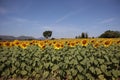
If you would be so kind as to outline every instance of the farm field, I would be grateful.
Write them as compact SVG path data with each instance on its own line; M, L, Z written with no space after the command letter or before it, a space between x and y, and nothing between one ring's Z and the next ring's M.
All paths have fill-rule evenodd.
M16 80L20 79L25 80L116 80L120 78L120 38L102 38L88 39L82 38L84 39L68 39L48 40L36 40L26 41L28 40L22 41L18 40L10 41L1 41L0 44L0 79L5 80Z

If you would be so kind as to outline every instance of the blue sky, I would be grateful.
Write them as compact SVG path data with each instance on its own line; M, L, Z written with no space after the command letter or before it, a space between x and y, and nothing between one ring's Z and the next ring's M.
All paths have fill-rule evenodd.
M21 35L32 36L36 38L42 37L42 33L46 30L51 30L54 32L53 33L52 37L59 38L74 38L74 37L79 35L83 32L87 32L90 37L94 36L95 37L99 36L102 33L107 30L116 30L120 31L120 0L0 0L0 35L4 35L21 36Z

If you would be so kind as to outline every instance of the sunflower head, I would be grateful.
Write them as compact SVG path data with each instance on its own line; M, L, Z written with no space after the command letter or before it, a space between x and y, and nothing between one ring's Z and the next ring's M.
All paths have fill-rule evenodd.
M14 40L13 43L15 46L19 46L20 45L20 41L18 40Z
M21 48L26 49L27 48L27 44L23 42L20 44L20 46Z
M83 39L81 42L82 47L83 46L87 46L88 44L88 40L87 39Z
M54 45L55 50L56 49L60 49L64 47L65 46L61 43L56 42Z
M46 45L43 41L40 41L38 44L39 47L43 49L47 46Z
M69 44L70 47L75 47L76 45L76 43L74 42L70 42L70 46Z
M93 39L90 41L92 45L93 44L97 42L95 41L97 40Z
M95 48L97 48L101 45L97 42L93 44L94 49Z
M3 46L10 47L11 47L11 43L7 41L8 42L3 42Z
M104 45L104 47L108 47L112 44L112 40L105 40Z
M115 42L118 44L120 44L120 40L119 40Z

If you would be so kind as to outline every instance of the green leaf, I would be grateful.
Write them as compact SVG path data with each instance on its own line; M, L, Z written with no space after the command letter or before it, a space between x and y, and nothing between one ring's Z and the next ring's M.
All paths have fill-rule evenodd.
M5 66L3 63L1 66L0 64L0 71L2 71Z
M77 78L80 80L84 80L84 76L79 74L78 73Z
M40 74L36 74L35 77L37 79L41 78L40 77Z
M87 73L86 76L88 80L93 80L94 79L92 75L89 73Z
M95 60L93 55L92 57L91 55L90 60L92 62Z
M98 59L99 63L102 64L105 62L104 59Z
M120 71L118 70L114 70L113 68L112 72L113 76L117 78L118 78L119 75L120 77Z
M47 78L49 74L48 70L47 72L46 70L43 74L43 78Z
M21 72L22 75L26 75L27 73L27 71L23 70Z
M87 63L86 59L85 59L81 61L80 64L85 65L86 65L86 61Z
M107 70L107 66L105 65L101 65L100 67L103 73L104 72Z
M108 61L110 61L108 56L106 55L103 57Z
M104 73L108 76L112 76L111 72L112 73L113 72L109 71L105 71Z
M7 59L7 57L1 57L1 62L5 62Z
M36 56L35 61L40 61L39 58L38 59Z
M67 78L68 80L72 80L70 79L74 78L70 75L68 75Z
M59 67L58 65L54 65L52 68L52 71L54 71L60 68Z
M22 69L23 68L27 65L23 62L21 64Z
M64 62L68 64L69 62L69 58L67 57L65 57Z
M32 73L32 76L35 76L36 74L36 72L34 70Z
M94 64L97 65L98 65L98 61L96 60L94 60Z
M104 80L104 75L100 75L97 77L101 80Z
M77 57L77 58L79 61L83 59L83 56L82 58L79 54Z
M72 76L73 76L77 75L77 70L73 69L71 69Z
M118 62L120 61L115 58L111 58L111 61L114 63L120 63Z
M95 70L98 75L102 73L100 69L99 68L95 68Z
M78 65L77 64L77 68L79 72L82 72L84 70L82 66Z
M89 70L93 73L95 73L95 68L94 67L90 67Z
M44 63L44 66L47 70L49 66L49 63Z
M17 68L14 66L12 66L12 68L11 72L14 73L14 72Z
M32 68L30 67L32 66L26 66L26 70L29 72L30 72Z

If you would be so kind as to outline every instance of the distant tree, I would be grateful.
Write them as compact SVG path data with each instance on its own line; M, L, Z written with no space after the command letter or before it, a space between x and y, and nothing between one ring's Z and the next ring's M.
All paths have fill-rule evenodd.
M88 34L83 32L82 31L81 35L77 36L75 36L76 40L78 38L88 38Z
M43 34L43 36L47 39L52 36L52 31L44 31Z
M85 33L83 31L81 34L81 38L85 38Z
M120 38L120 31L116 31L108 30L106 31L99 36L99 38Z
M85 38L88 38L88 34L86 32L85 34Z
M81 38L88 38L88 34L83 32L81 34Z

